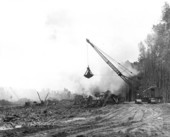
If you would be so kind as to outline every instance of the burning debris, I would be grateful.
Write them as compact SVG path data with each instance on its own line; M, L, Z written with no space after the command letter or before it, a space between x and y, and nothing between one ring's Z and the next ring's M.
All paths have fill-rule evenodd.
M90 96L77 95L75 96L74 101L74 105L78 105L86 107L99 107L106 106L108 104L118 104L120 102L121 98L118 96L112 93L110 93L112 92L108 90L105 92L96 92L96 94L95 94L96 96L88 95Z

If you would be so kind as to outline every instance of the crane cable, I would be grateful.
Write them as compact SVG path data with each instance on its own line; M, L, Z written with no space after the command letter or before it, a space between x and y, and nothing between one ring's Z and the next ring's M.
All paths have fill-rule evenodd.
M87 47L86 51L87 59L87 67L89 67L89 55L88 51L89 53L88 49L88 45L86 43Z
M120 63L118 62L110 56L103 51L97 47L95 47L99 49L98 50L108 57L119 65L123 71L124 73L124 71L128 72L129 75L133 76L133 72L132 72L125 67Z
M89 44L85 44L87 45L86 51L87 59L86 57L87 64L87 68L91 68L88 66L90 65L89 60L89 46L88 48ZM93 73L94 76L100 76L98 77L102 76L103 78L103 76L107 77L107 76L99 74L95 74Z
M84 75L84 77L89 78L93 77L94 75L90 69L89 65L88 54L88 44L87 47L87 69Z
M120 66L123 71L121 72L125 72L131 76L135 75L132 73L134 72L132 72L120 63L118 62L110 56L103 51L97 47L96 47L99 51L109 58ZM87 53L86 51L87 57L87 67L89 67L89 53L88 44L87 46ZM94 74L92 75L96 75L98 74Z

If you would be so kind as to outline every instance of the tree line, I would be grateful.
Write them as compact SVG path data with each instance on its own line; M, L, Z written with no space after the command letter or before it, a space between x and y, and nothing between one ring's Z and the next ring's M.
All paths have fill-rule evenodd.
M139 43L139 52L140 52L139 56L138 65L140 72L139 76L141 77L141 82L140 80L141 87L139 88L145 88L151 85L155 85L157 86L157 90L156 92L157 96L162 96L165 103L166 102L170 102L170 5L167 3L165 3L163 8L162 13L161 19L159 23L155 25L153 25L152 32L152 33L148 35L145 41Z

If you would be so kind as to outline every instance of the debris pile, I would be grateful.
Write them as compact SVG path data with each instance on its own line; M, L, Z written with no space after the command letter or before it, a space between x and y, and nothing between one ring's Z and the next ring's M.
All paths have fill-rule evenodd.
M98 93L100 94L96 96L88 95L90 96L77 95L75 96L74 101L74 105L80 105L82 107L98 107L105 106L107 104L118 104L121 100L122 99L118 96L112 93L108 90L105 92Z

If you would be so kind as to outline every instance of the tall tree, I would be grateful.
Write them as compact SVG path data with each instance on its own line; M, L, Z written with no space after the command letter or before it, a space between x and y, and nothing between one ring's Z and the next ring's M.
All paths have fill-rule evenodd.
M142 82L143 87L145 87L151 84L156 84L159 88L157 94L163 96L165 101L170 101L170 53L170 7L168 3L165 3L162 13L162 18L159 24L153 26L153 33L148 35L146 39L144 44L142 43L139 44L139 49L140 53L139 58L139 63L141 67L141 72L143 76L143 84Z

